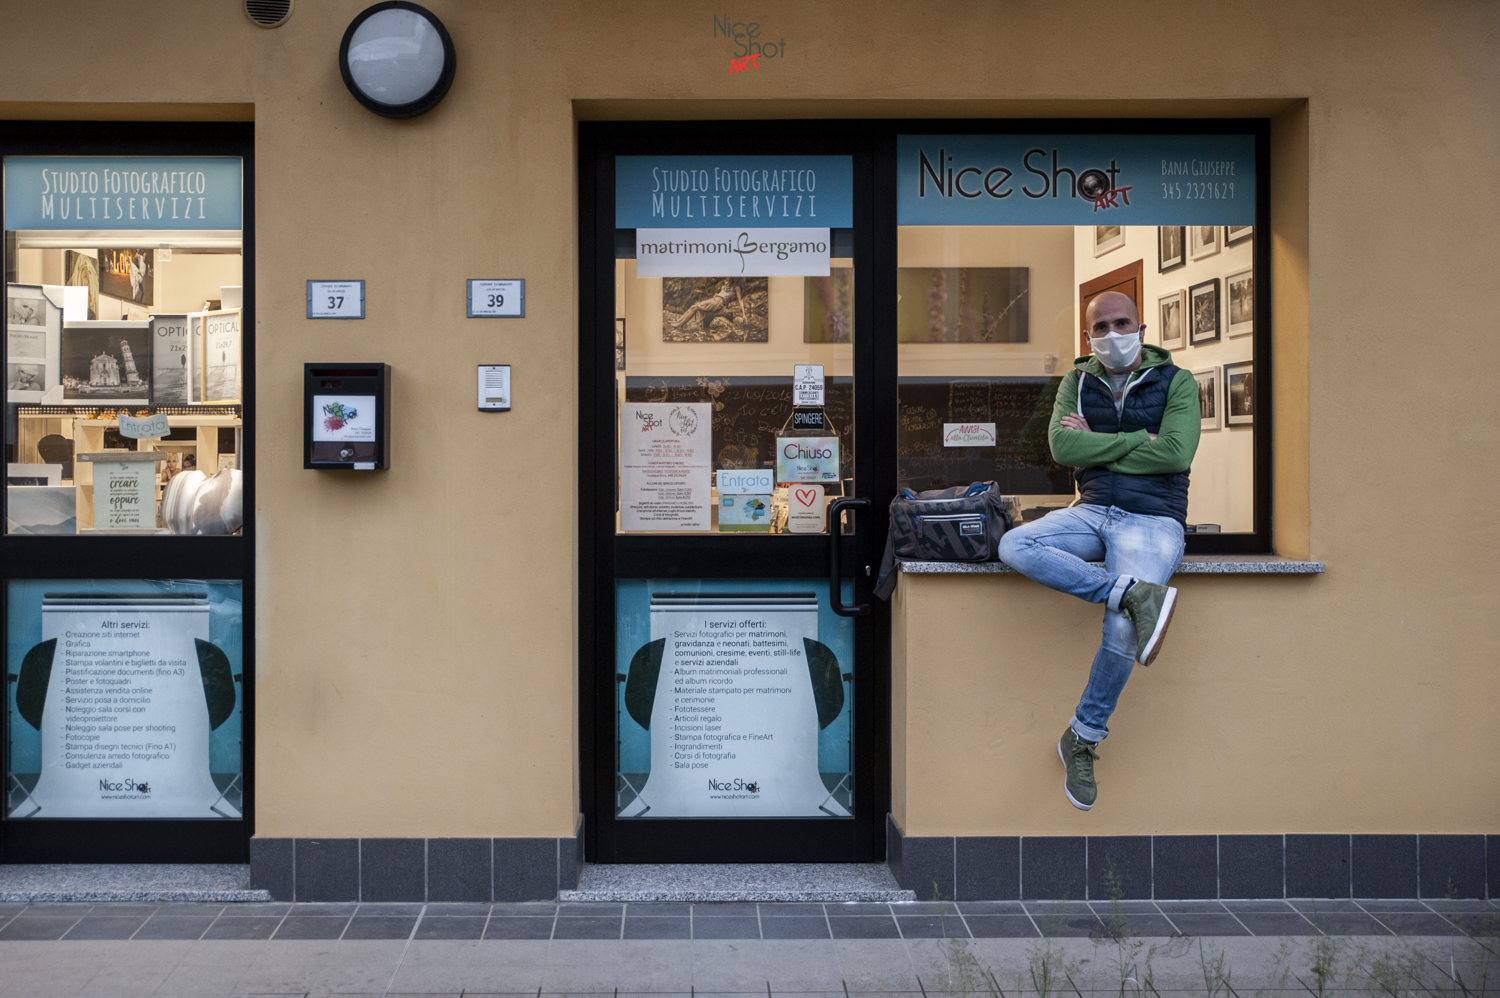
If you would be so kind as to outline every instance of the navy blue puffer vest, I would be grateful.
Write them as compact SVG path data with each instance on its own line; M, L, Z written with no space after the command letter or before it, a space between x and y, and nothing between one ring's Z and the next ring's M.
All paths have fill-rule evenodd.
M1159 432L1172 380L1180 369L1174 365L1150 368L1126 390L1122 414L1117 414L1112 390L1107 382L1094 375L1079 372L1079 407L1092 430L1098 432ZM1136 475L1111 472L1102 466L1075 470L1082 503L1117 507L1131 513L1172 517L1185 525L1188 505L1189 472L1153 475Z

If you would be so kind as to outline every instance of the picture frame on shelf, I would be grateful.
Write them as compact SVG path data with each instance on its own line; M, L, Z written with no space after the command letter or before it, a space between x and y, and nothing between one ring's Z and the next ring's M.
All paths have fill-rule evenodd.
M1219 341L1221 336L1220 282L1217 277L1191 286L1187 289L1191 344L1197 346Z
M1185 345L1185 331L1187 327L1187 293L1183 288L1158 298L1158 328L1161 346L1168 349L1180 348Z
M1226 426L1248 426L1254 423L1254 382L1253 361L1244 361L1223 365L1224 397L1224 422Z
M240 402L242 397L241 364L241 309L204 312L202 329L203 369L203 399L205 403L221 403Z
M1097 258L1124 246L1126 241L1126 231L1124 225L1100 225L1094 227L1094 234L1093 255Z
M43 403L60 400L60 343L63 318L62 287L53 286L8 284L7 288L5 342L6 363L2 373L5 377L6 399L9 403Z
M150 405L153 358L150 323L119 320L63 322L61 345L61 376L64 405Z
M1224 245L1232 246L1252 237L1254 228L1252 225L1225 225L1224 230Z
M1221 428L1222 410L1220 399L1219 385L1221 378L1221 372L1218 365L1206 368L1193 370L1192 374L1197 385L1200 411L1201 430L1217 430Z
M1188 226L1190 241L1189 251L1191 260L1196 261L1218 254L1221 249L1221 227L1209 225Z
M1186 226L1159 226L1158 231L1158 244L1159 254L1158 273L1165 273L1185 265L1186 261Z
M1236 337L1252 333L1254 325L1254 291L1253 268L1246 268L1230 274L1225 278L1225 332L1228 337Z

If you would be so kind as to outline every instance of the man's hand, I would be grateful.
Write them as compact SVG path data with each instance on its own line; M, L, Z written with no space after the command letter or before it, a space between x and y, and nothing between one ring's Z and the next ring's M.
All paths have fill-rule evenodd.
M1064 428L1086 432L1090 432L1091 428L1085 419L1081 415L1074 413L1069 413L1060 418L1060 425Z

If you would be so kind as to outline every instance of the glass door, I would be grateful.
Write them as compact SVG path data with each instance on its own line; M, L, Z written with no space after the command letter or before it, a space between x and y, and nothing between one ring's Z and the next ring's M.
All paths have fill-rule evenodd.
M593 425L584 428L592 499L586 572L593 571L585 702L592 739L585 801L592 858L603 862L848 861L877 858L876 831L886 806L876 773L885 771L884 747L874 745L885 618L868 600L876 558L868 508L880 431L871 419L869 253L870 159L853 136L777 125L600 128L584 165L585 207L592 207L592 322L584 322L587 385Z

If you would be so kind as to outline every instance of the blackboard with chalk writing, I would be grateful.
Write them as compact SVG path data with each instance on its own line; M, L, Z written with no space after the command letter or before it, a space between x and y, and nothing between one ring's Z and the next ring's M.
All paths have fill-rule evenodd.
M1071 494L1074 490L1070 469L1057 465L1052 459L1046 433L1060 378L992 377L986 378L902 377L898 387L898 485L918 491L994 480L1004 494L1029 495ZM944 424L995 424L995 446L944 446Z

